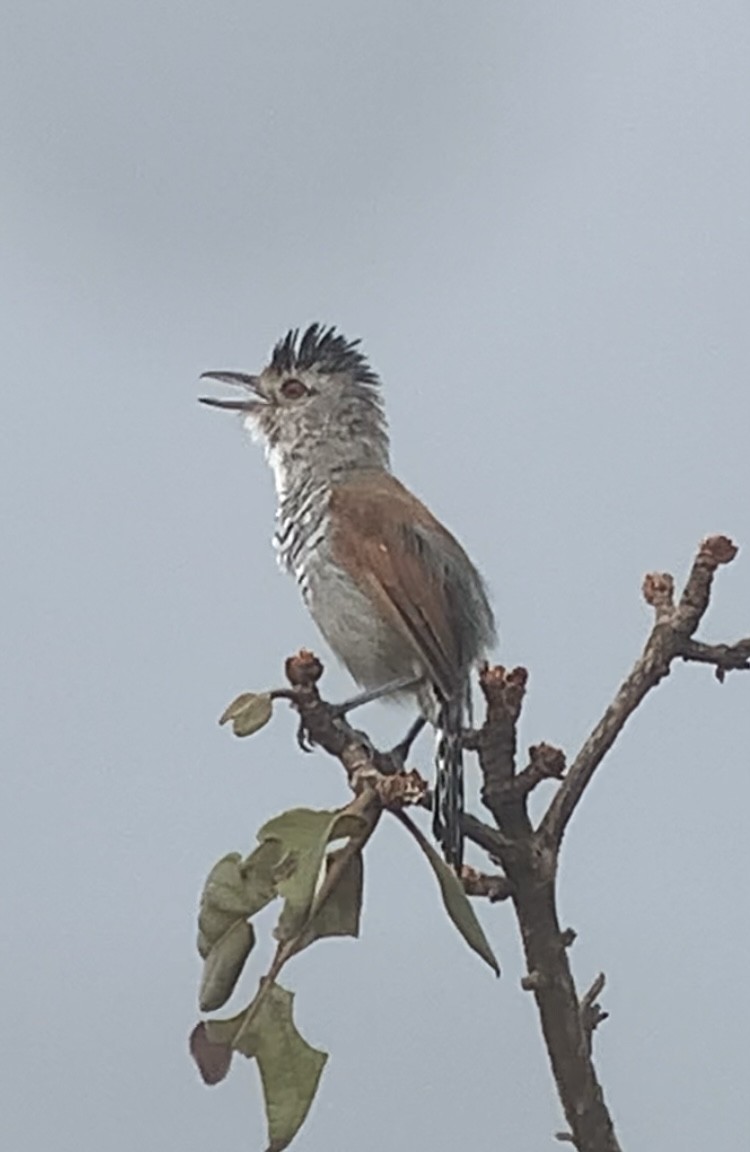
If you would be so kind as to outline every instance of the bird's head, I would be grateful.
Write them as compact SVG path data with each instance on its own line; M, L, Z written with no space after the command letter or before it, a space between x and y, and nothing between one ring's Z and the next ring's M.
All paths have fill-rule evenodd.
M246 428L263 440L274 458L324 453L334 463L338 459L356 466L388 467L388 438L379 379L359 349L359 340L349 341L334 329L312 324L300 338L299 330L291 330L274 347L270 361L258 376L232 371L208 371L201 377L236 386L244 393L233 399L201 398L201 402L211 406L240 411Z

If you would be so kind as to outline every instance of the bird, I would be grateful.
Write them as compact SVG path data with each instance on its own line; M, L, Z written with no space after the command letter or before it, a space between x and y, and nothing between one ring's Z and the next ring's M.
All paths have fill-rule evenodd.
M274 541L280 565L294 576L308 610L330 648L365 693L350 704L384 695L417 705L417 719L402 747L428 722L436 729L436 779L433 797L433 833L449 866L460 873L463 860L462 820L464 799L462 735L471 700L471 675L496 641L496 625L485 581L457 539L393 473L381 380L360 348L361 340L349 340L335 328L313 323L303 331L291 329L274 346L268 363L258 375L226 370L204 372L201 378L239 387L241 394L232 398L200 397L202 404L240 412L244 426L263 446L275 480L277 507Z

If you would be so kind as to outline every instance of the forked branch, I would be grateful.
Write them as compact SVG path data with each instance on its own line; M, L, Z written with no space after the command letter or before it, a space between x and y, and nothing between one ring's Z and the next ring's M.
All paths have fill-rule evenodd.
M655 573L645 576L642 594L655 613L655 622L639 659L571 765L541 824L539 832L553 849L559 846L568 823L595 771L642 700L670 672L672 663L677 658L714 665L720 680L728 670L750 670L750 639L742 640L735 644L710 646L694 641L692 637L708 607L713 579L718 568L734 559L738 549L726 536L714 536L705 540L700 547L679 602L675 603L673 578L669 574Z

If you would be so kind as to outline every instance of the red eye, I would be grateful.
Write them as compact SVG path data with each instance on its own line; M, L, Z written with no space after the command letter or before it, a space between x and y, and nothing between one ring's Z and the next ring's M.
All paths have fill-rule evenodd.
M298 400L308 393L306 386L298 379L292 378L285 381L281 387L281 392L284 397L289 400Z

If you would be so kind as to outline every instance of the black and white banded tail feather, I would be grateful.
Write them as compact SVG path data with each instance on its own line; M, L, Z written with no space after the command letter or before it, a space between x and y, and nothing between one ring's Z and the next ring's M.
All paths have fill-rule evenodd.
M441 707L437 725L436 778L433 806L433 834L440 845L446 862L460 872L463 860L463 836L461 824L464 807L464 784L462 734L463 730L463 702L459 699L444 703Z

